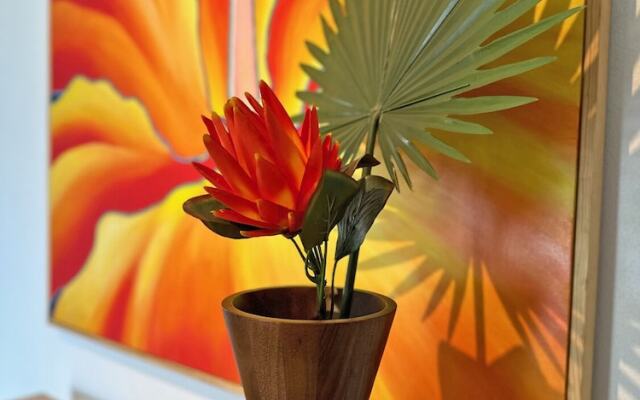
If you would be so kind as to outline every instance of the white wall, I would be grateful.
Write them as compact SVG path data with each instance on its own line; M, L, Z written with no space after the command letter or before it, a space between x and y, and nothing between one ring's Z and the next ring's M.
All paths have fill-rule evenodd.
M135 357L53 327L47 324L46 272L47 182L48 141L47 136L48 38L48 0L0 0L0 400L9 399L35 392L46 392L61 400L69 399L72 387L108 400L170 400L237 399L241 397Z
M607 133L605 151L605 178L598 303L593 399L640 400L640 0L613 0L613 10L611 35Z
M46 322L46 231L47 213L46 186L48 149L47 144L47 27L48 23L47 0L0 0L0 400L32 392L47 392L61 399L68 399L73 387L107 400L150 399L213 399L220 400L241 398L207 384L50 326ZM611 62L608 116L600 282L594 389L594 399L640 399L640 94L640 0L613 0Z

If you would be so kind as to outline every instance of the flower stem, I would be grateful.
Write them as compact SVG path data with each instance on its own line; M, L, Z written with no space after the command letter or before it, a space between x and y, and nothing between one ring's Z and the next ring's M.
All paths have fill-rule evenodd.
M292 241L295 246L298 253L303 261L304 262L306 262L307 257L306 256L303 252L298 244L295 240L295 238L291 238L290 240Z
M350 255L348 264L346 277L342 295L340 311L340 318L349 318L351 313L351 309L357 269L359 254L359 249ZM366 154L373 156L374 154L381 114L378 109L373 115L367 139ZM371 175L371 167L364 167L362 175L363 178L367 176Z
M317 295L318 319L326 319L326 305L325 296L326 278L327 252L328 254L327 248L328 244L326 240L324 242L324 252L320 251L322 257L321 268L316 285L317 285Z
M334 302L335 278L337 267L338 261L337 258L334 262L332 273L331 287L330 298L330 315L329 319L333 319L334 313Z

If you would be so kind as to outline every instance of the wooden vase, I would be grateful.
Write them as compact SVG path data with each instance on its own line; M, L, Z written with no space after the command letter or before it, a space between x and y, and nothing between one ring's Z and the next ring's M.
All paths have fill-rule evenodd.
M396 310L396 303L388 297L365 291L355 291L350 319L314 320L316 305L316 287L280 287L246 291L229 296L222 303L226 325L230 335L246 398L252 400L365 400L369 398ZM336 304L342 291L338 291Z

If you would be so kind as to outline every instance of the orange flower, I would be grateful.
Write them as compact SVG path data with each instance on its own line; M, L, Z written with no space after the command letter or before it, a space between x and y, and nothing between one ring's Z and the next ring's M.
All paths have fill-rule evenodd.
M226 127L220 117L214 113L211 119L203 117L209 133L204 135L203 141L218 171L213 170L200 163L194 163L195 168L215 187L204 187L210 196L225 207L214 211L213 216L238 226L242 237L251 237L283 234L291 237L300 231L307 206L325 170L340 170L339 145L328 136L321 141L316 108L307 109L302 127L298 132L281 103L266 83L260 82L261 104L249 94L245 94L252 109L238 98L231 98L225 106Z

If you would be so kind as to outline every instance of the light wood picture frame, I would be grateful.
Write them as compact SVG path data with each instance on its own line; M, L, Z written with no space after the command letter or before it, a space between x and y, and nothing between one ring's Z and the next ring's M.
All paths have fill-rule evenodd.
M567 399L572 400L590 400L591 396L594 348L595 320L600 238L600 223L602 198L603 161L606 115L609 39L610 34L611 0L587 0L585 14L585 45L583 61L583 94L581 110L581 133L577 196L571 319L569 357L567 387Z

